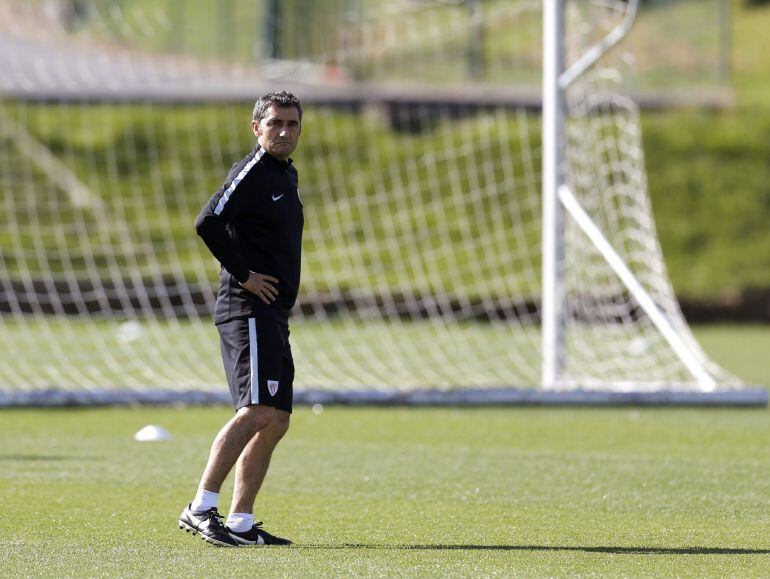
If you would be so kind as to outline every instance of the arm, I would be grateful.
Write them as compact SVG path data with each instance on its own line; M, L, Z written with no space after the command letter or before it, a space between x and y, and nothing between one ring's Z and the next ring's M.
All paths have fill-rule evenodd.
M198 234L204 241L211 252L220 262L225 269L246 289L257 296L260 300L267 304L274 302L277 292L273 284L279 280L272 276L256 273L249 270L246 261L236 247L227 231L227 224L231 217L238 209L241 198L238 186L248 175L248 165L236 179L230 180L216 193L202 209L195 221L195 227Z
M215 211L221 197L227 191L218 191L202 209L195 221L195 229L211 252L228 272L241 283L248 281L249 277L249 270L245 260L234 245L226 229L228 215L232 212L232 208L224 215ZM227 201L229 206L231 201Z

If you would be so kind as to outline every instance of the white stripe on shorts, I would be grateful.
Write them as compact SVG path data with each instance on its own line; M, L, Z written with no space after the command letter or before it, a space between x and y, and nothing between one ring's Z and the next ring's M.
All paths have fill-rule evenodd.
M257 336L255 318L248 318L249 336L250 364L251 396L251 404L259 404L259 382L258 359L258 353Z

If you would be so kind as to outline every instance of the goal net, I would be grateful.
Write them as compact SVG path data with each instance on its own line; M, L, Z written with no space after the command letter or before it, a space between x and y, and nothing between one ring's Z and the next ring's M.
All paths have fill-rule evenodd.
M298 394L319 400L439 400L460 392L459 399L495 401L512 388L537 393L542 383L542 202L541 154L542 3L529 0L328 0L158 2L89 0L0 1L0 321L0 396L7 403L52 403L148 400L218 400L227 395L212 317L219 267L192 230L195 215L223 180L229 166L251 149L250 110L255 98L270 89L287 88L306 103L301 142L295 156L305 214L302 287L291 325ZM557 391L633 392L702 391L740 387L740 381L712 363L693 340L668 281L649 205L637 105L624 93L624 75L632 57L620 45L606 55L568 88L564 170L571 194L675 334L679 350L571 213L564 217L560 378L548 387ZM568 1L565 42L569 63L599 41L628 16L626 1Z

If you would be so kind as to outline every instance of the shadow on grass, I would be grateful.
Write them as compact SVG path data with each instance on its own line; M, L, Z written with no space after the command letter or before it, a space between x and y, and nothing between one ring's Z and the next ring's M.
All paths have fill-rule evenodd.
M632 547L610 546L557 546L535 545L483 545L461 544L432 544L428 545L412 544L393 545L363 544L342 544L338 545L296 545L300 547L323 549L371 549L394 550L448 550L513 551L573 551L591 553L624 554L694 555L765 555L770 554L770 549L721 548L717 547Z
M4 455L0 454L0 461L38 461L42 462L51 461L96 461L103 460L104 457L67 455L45 455L25 454L13 455L14 454Z

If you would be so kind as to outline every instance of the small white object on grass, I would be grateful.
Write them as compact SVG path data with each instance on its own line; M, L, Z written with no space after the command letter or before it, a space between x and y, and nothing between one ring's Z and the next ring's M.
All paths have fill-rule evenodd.
M636 336L628 345L628 354L635 356L640 356L644 354L648 351L650 345L646 339L641 336Z
M147 425L134 434L135 441L160 441L171 440L172 436L167 430L160 426L154 425Z
M143 335L143 328L141 323L135 320L129 320L120 324L117 330L117 339L120 344L127 344L136 341Z
M319 403L317 403L312 405L312 413L316 415L321 415L319 414L323 413L324 409L323 405Z

